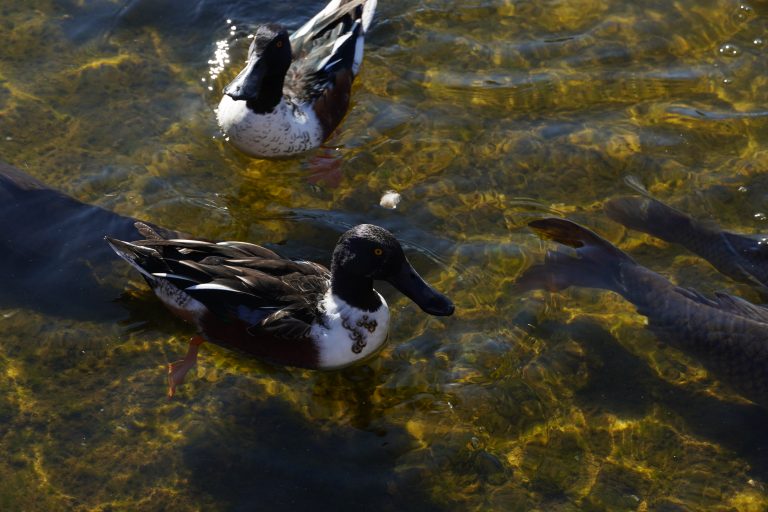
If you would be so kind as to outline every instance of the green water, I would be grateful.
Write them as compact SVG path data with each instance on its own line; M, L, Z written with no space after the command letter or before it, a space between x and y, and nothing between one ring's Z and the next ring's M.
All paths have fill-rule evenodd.
M244 38L231 39L231 63L212 81L216 44L268 18L296 27L322 7L323 2L206 1L4 0L0 10L0 158L88 203L211 239L239 239L272 245L285 254L327 263L336 238L350 225L370 221L394 230L420 274L455 301L457 313L448 319L429 317L390 288L381 287L394 311L390 343L375 360L360 366L328 374L269 366L206 343L197 369L172 401L165 397L165 365L183 354L192 331L165 312L137 275L116 260L113 280L124 288L121 317L74 321L19 308L0 310L0 510L504 510L762 511L768 509L768 415L733 396L693 360L665 346L644 329L644 319L615 294L589 290L511 295L508 290L521 269L541 259L546 245L525 227L529 220L553 213L564 214L601 232L640 261L677 282L707 292L723 289L757 302L755 291L730 281L682 249L619 227L601 213L603 200L629 192L622 177L635 174L660 199L739 232L768 231L768 3L724 0L634 1L560 0L380 1L349 115L325 147L294 159L268 161L245 159L220 138L213 113L220 90L245 56ZM392 188L404 198L395 211L378 207L379 197Z

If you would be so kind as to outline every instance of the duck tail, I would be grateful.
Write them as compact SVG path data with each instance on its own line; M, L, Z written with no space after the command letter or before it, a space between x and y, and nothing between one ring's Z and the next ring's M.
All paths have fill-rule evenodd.
M151 274L162 270L155 268L161 260L160 254L154 249L115 239L105 235L105 240L115 252L119 256L135 268L146 278L152 282L157 279Z
M537 289L557 291L573 286L597 288L621 292L621 265L636 264L629 256L593 232L569 220L556 218L534 220L529 225L540 237L551 240L575 249L575 254L558 251L547 251L544 263L531 266L519 277L515 284L516 291L521 292Z
M377 5L377 0L365 0L361 16L363 33L367 33L370 25L373 19Z

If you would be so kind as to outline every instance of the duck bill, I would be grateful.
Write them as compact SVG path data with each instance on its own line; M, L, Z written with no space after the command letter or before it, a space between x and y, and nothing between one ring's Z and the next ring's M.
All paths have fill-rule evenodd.
M223 93L229 96L235 100L249 100L258 96L264 76L264 66L260 64L260 59L257 57L250 57L244 69L224 88Z
M424 311L429 314L437 316L449 316L453 314L455 308L451 300L434 289L423 280L407 260L404 260L402 265L395 274L386 279L392 285L415 303Z

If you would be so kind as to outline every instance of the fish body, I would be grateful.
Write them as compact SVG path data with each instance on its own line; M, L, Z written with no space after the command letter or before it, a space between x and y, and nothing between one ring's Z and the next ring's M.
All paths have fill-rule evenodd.
M103 243L103 235L110 232L131 241L138 238L134 225L136 219L120 215L97 206L86 204L47 186L19 169L0 161L0 279L3 284L0 288L0 307L11 308L21 307L55 316L112 321L125 315L125 310L115 302L123 290L109 284L109 278L113 271L114 253ZM156 229L172 237L179 234L155 226Z
M544 263L532 266L523 273L516 283L517 290L544 289L555 291L575 286L603 289L616 292L636 306L638 312L648 318L648 326L662 341L694 357L711 373L744 397L763 407L768 408L768 309L721 292L711 299L695 291L677 286L659 274L639 264L622 251L594 233L571 221L553 218L534 221L530 226L542 236L575 249L575 254L558 251L548 251Z
M609 217L629 228L647 233L670 243L676 243L707 260L720 272L737 281L752 285L763 295L768 296L768 240L764 237L743 235L724 230L713 224L697 220L651 197L628 196L612 199L605 204L605 211Z

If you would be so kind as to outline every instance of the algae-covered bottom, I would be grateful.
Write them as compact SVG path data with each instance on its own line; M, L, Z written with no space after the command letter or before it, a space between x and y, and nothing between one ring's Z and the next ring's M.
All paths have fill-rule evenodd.
M720 275L700 259L674 246L619 227L600 211L605 200L628 191L622 178L632 173L662 200L738 232L768 232L768 109L768 3L723 0L639 1L396 0L379 3L347 118L323 148L297 158L273 161L247 159L220 138L213 112L224 84L235 75L246 54L248 31L261 20L279 20L294 29L324 6L322 2L207 1L5 0L0 7L0 158L83 201L209 239L237 239L266 244L282 254L327 263L337 236L361 221L380 224L397 234L416 270L457 304L454 317L431 318L386 286L380 288L392 307L391 341L378 357L361 366L325 374L272 366L205 344L198 367L172 401L165 398L165 366L182 355L192 331L165 312L138 276L116 259L103 284L117 291L108 308L74 317L5 300L0 315L0 510L514 510L759 511L768 508L768 413L741 400L697 364L645 330L644 319L616 294L580 289L555 294L510 292L515 276L543 255L544 246L526 226L529 220L559 213L596 229L643 264L682 284L707 292L722 289L756 302L757 293ZM396 210L378 206L387 189L402 194Z

